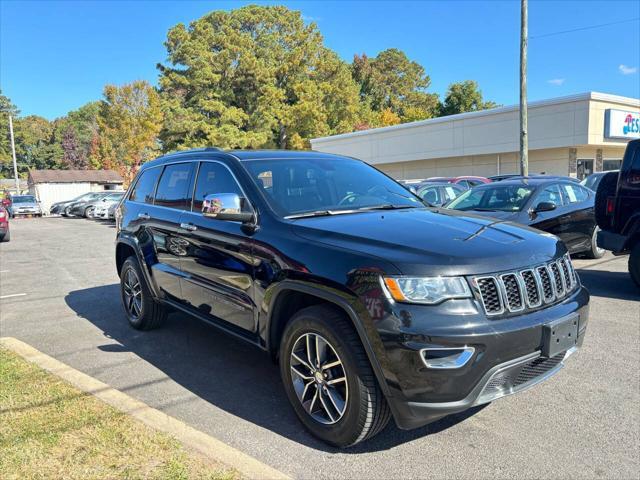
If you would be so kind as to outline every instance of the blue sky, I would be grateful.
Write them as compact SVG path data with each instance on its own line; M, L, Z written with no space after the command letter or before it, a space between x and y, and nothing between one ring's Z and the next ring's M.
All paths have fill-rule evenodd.
M119 84L143 78L155 84L157 80L156 63L165 61L166 53L163 45L168 29L179 22L188 23L211 10L236 8L250 2L106 1L90 2L24 1L0 1L0 87L20 108L23 115L36 114L52 119L100 97L105 83ZM330 2L275 2L301 11L307 21L316 22L325 39L325 44L349 62L356 52L372 56L389 47L399 48L424 66L432 81L430 91L443 95L449 83L469 79L477 79L486 99L507 105L518 102L519 1L512 1ZM588 1L529 1L529 100L536 100L592 90L640 98L640 20L608 26L558 35L537 37L550 33L640 18L640 2Z

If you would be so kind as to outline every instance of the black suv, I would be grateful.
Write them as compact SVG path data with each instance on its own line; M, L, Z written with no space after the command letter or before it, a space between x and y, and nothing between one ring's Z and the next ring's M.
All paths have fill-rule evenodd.
M300 420L313 434L335 446L351 446L380 432L392 415L399 428L410 429L526 388L553 375L583 342L588 320L588 292L581 285L563 243L556 237L530 228L460 212L427 208L418 198L387 176L360 160L316 152L266 151L223 151L210 148L170 154L144 165L117 210L116 262L126 314L133 328L151 329L163 322L169 308L187 313L262 348L278 361L286 394Z
M640 288L640 139L628 143L624 156L620 171L609 172L601 179L596 193L595 208L596 220L601 230L598 234L598 245L602 248L610 250L616 255L629 254L628 269L633 280Z

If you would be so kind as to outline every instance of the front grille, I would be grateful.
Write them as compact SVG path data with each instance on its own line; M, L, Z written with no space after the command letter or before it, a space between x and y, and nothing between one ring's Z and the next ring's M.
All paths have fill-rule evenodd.
M480 278L476 280L481 296L484 307L487 313L496 314L502 313L503 309L501 296L496 279L492 277L488 277L484 278Z
M566 351L550 358L544 357L538 357L528 361L511 366L493 375L485 385L475 404L481 404L489 402L508 394L514 393L538 381L542 380L544 376L553 370L560 367L562 362L566 355Z
M475 287L476 293L481 301L488 315L499 315L508 312L513 313L540 307L542 303L549 304L561 299L575 289L579 283L568 254L560 259L529 269L511 272L505 272L493 275L474 277L471 282Z

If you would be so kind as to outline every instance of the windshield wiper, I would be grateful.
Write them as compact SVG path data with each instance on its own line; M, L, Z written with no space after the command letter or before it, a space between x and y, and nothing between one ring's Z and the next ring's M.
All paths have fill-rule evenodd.
M289 215L284 217L286 219L292 219L312 217L329 216L343 214L354 213L358 210L330 210L320 210Z
M405 205L385 204L376 205L372 206L358 208L357 211L378 210L389 210L402 209L415 208L419 208L419 205Z

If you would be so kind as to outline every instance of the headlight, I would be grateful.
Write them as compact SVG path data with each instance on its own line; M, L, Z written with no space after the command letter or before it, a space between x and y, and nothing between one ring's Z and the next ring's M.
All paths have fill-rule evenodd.
M439 303L447 299L462 298L470 298L472 295L466 280L462 277L383 277L384 284L391 298L400 302L427 304L434 304Z

